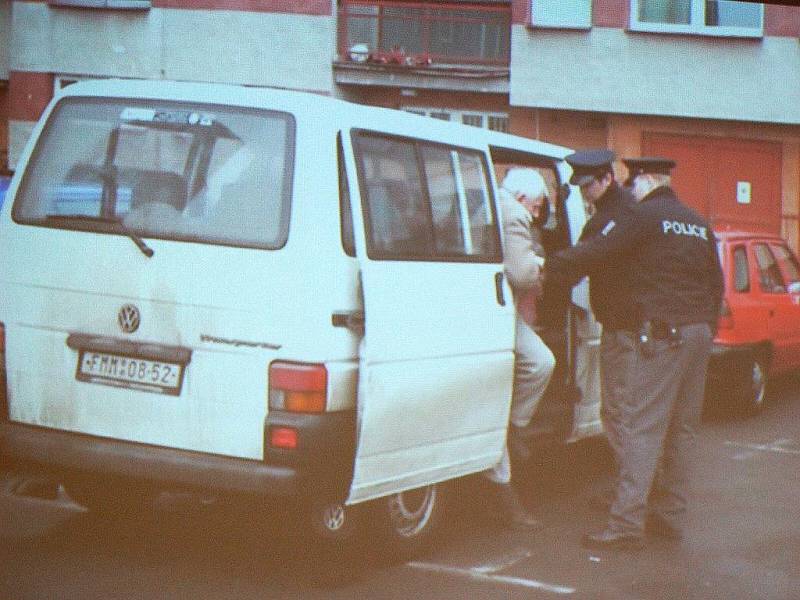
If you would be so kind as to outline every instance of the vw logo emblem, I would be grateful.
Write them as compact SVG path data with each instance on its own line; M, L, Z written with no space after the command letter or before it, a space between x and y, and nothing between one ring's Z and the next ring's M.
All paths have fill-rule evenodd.
M136 331L140 324L140 313L138 308L132 304L127 304L122 306L118 314L118 323L121 329L125 333L132 333Z

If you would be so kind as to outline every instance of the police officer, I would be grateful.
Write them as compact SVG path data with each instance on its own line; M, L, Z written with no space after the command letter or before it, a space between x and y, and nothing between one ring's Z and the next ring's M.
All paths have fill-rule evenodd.
M590 549L639 549L643 544L645 533L676 539L682 535L677 521L686 508L687 451L702 405L707 365L722 296L722 276L713 233L704 219L680 201L670 187L670 174L675 162L658 157L624 161L630 171L631 192L636 202L632 218L604 228L598 236L548 257L545 268L548 272L565 273L575 278L620 260L630 271L630 295L638 326L632 336L634 368L630 370L627 399L621 409L622 428L619 476L606 528L583 537L583 545Z
M626 376L631 362L633 347L630 333L637 326L632 315L627 266L620 261L604 265L602 269L589 273L589 290L590 304L595 317L602 326L600 353L601 390L602 398L601 417L609 444L617 464L621 450L620 434L620 410L625 394ZM594 208L594 214L584 226L579 241L589 240L602 234L607 228L616 226L617 222L631 218L633 201L615 180L612 166L615 156L612 151L604 149L578 151L566 157L566 162L574 169L569 183L579 186L584 200ZM598 508L608 509L613 493L609 491L592 499L592 504Z

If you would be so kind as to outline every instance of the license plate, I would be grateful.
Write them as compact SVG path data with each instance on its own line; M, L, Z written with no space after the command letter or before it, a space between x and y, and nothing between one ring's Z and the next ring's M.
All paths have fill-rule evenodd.
M119 387L128 387L172 395L179 395L183 376L183 364L124 356L85 350L79 353L78 364L76 378L81 381L111 385Z

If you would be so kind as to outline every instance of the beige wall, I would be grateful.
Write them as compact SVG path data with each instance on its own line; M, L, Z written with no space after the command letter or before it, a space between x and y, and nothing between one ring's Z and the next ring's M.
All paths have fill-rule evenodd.
M13 16L13 36L10 63L13 70L89 76L109 76L219 82L280 87L330 93L333 87L331 69L332 53L335 49L335 21L332 17L260 12L153 9L146 11L108 11L55 9L42 2L15 2Z
M576 149L582 149L594 147L607 147L607 118L602 114L557 110L514 107L511 111L511 133L544 141Z
M766 37L762 39L743 39L680 35L632 33L622 29L595 27L588 31L571 32L535 29L516 24L512 29L510 100L512 105L616 113L664 115L685 117L800 124L800 43L793 37Z

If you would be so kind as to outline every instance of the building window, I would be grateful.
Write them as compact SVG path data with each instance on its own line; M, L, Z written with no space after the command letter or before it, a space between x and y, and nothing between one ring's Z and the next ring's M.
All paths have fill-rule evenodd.
M747 1L727 0L631 0L631 21L630 26L632 30L672 33L690 33L707 35L753 37L763 36L763 5Z
M428 108L412 106L401 107L402 110L423 116L426 116L443 120L457 122L472 126L485 128L496 131L505 132L509 132L509 118L508 114L502 113L495 113L454 109Z
M591 27L591 0L531 0L530 5L531 25L535 27L546 27L576 29L587 29Z
M340 0L338 9L339 37L339 56L345 60L368 61L381 63L414 65L434 63L469 64L509 64L511 19L511 2L489 4L462 2L450 4L435 2L405 2L393 0Z

